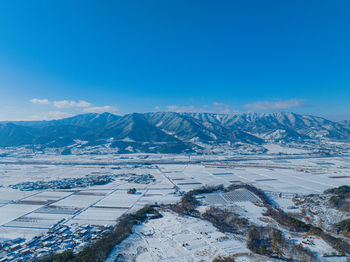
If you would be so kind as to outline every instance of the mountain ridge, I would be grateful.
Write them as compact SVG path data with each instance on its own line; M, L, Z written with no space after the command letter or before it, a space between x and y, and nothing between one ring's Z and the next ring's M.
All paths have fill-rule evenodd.
M249 145L259 145L270 142L282 143L327 140L350 141L350 127L348 121L334 122L321 117L297 114L290 112L229 114L161 112L137 113L127 114L123 116L115 115L107 112L102 114L92 113L83 114L63 119L47 121L26 121L0 122L0 147L35 146L43 148L52 147L71 147L79 141L85 141L80 146L88 146L107 145L112 148L118 148L120 152L176 152L176 153L197 151L210 146L223 144L232 146L244 144Z

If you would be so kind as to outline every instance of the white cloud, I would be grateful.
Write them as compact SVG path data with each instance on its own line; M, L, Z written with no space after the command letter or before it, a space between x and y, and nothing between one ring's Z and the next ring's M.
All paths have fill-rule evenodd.
M53 105L57 108L66 108L79 107L83 108L92 106L92 104L88 102L82 100L78 101L68 100L61 100L59 101L54 101Z
M199 108L194 106L194 105L183 106L179 106L175 105L167 106L167 111L182 113L186 112L191 113L205 113L224 114L228 114L237 113L240 111L230 109L230 106L226 104L217 102L214 102L210 108L206 105L205 105Z
M214 109L213 111L217 113L224 114L237 113L236 109L235 111L234 111L230 109L230 106L224 103L218 102L213 102Z
M114 113L118 110L116 106L111 106L107 105L105 106L94 106L85 108L82 110L86 113L102 113L107 112Z
M251 103L245 105L246 108L253 110L283 110L298 107L305 105L305 101L301 99L292 99L288 100L270 101L259 101Z
M34 98L29 101L34 104L49 105L50 103L51 102L47 99L40 99Z
M194 107L196 106L191 105L187 106L183 106L171 105L172 106L167 106L167 111L182 113L185 112L200 112L201 110L201 109Z
M215 107L226 106L228 106L226 104L219 102L213 102L213 104Z
M52 102L47 99L42 99L34 98L29 101L34 104L46 105L50 105L55 108L58 108L64 111L58 111L40 112L35 115L31 116L28 120L50 120L63 118L72 116L76 114L83 113L102 113L107 112L116 113L119 109L115 106L106 105L104 106L96 106L89 102L82 100L57 100Z
M33 116L29 119L27 120L55 120L69 117L73 116L72 114L64 112L58 111L48 111L50 112L46 112L40 113L38 114Z

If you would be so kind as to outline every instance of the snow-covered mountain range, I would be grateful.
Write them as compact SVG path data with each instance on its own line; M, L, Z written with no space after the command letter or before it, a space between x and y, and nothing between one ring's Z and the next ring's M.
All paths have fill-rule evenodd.
M0 147L28 146L44 148L72 147L77 146L82 147L103 145L118 149L120 153L127 152L147 152L180 153L198 151L205 146L225 144L233 147L238 144L260 145L266 143L282 143L326 140L343 141L350 141L350 127L348 121L335 122L319 117L286 112L272 113L219 114L203 113L150 112L152 113L136 113L119 116L109 113L97 114L93 113L80 115L59 120L45 121L0 122Z

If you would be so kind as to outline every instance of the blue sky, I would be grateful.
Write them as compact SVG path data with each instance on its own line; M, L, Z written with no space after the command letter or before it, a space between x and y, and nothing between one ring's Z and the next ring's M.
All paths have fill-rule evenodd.
M350 1L298 1L249 1L193 1L189 0L183 1L88 1L68 0L52 1L28 0L24 1L2 0L0 4L0 120L37 119L48 119L88 112L110 111L119 114L134 112L161 111L260 112L287 111L325 116L334 119L350 118Z

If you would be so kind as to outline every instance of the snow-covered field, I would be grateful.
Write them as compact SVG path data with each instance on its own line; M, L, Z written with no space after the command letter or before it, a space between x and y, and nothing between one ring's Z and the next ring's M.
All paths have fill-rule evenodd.
M13 230L13 237L21 236L18 227L28 227L25 217L30 218L33 214L46 212L64 214L64 219L69 223L75 222L94 223L98 220L108 223L115 222L121 214L148 204L159 203L174 203L180 199L175 193L174 185L182 191L188 191L204 185L227 185L240 182L249 183L270 193L274 200L285 208L292 206L291 198L297 194L320 193L330 187L334 187L350 183L350 158L345 157L282 159L255 160L222 162L218 160L214 165L205 162L194 164L177 164L133 165L89 165L69 164L65 165L45 164L48 159L53 163L76 161L77 156L60 156L55 159L51 156L46 156L35 160L41 160L45 163L25 164L0 164L0 213L0 227L7 227L6 237L10 236L9 231ZM48 181L57 179L83 177L87 175L115 175L128 173L143 174L148 173L153 175L156 179L156 183L146 184L139 184L117 179L111 183L104 185L66 190L30 191L21 191L8 188L7 186L26 181ZM88 156L86 160L80 155L79 161L85 163L93 161L104 161L116 159L120 161L144 159L144 155L129 155L125 157ZM183 161L188 157L155 155L147 157L148 160L157 160L161 159ZM49 222L38 220L38 234L42 228L47 228L54 221ZM139 194L133 195L125 193L130 188L136 188ZM102 210L107 218L102 220ZM22 218L21 224L17 222L16 218ZM210 155L204 159L214 159ZM0 231L0 238L5 236ZM197 157L196 161L200 161L201 157ZM106 211L108 207L114 211ZM24 161L20 157L17 161ZM43 221L41 226L39 221Z
M267 153L272 154L304 154L311 153L311 151L309 150L296 148L292 148L275 144L268 144L263 146L268 150Z
M250 251L245 247L245 242L232 235L219 232L210 222L191 217L180 217L173 213L169 212L163 212L163 218L151 220L144 224L135 227L133 234L113 250L106 262L123 261L140 261L144 262L163 261L210 261L218 255L227 256L238 253L245 253Z
M2 158L0 162L0 239L11 239L19 237L29 238L45 233L57 222L68 225L77 224L114 225L120 216L127 212L132 212L148 204L176 203L181 197L181 191L187 191L207 185L229 185L233 183L248 183L267 192L278 205L288 212L294 212L292 198L298 195L317 193L321 193L326 189L343 185L350 185L350 157L343 156L331 157L311 157L301 149L294 150L279 146L273 145L268 147L270 154L265 156L250 156L232 159L226 156L214 156L148 155L144 154L87 156L66 156L44 155L29 158L21 157ZM234 239L218 240L219 232L205 222L194 221L193 218L174 218L172 213L166 213L163 219L151 221L147 224L136 228L136 234L129 237L145 247L137 259L148 261L151 257L170 258L184 257L193 261L202 256L204 260L219 254L228 254L228 247L241 252L245 250L239 240ZM9 188L10 185L27 182L59 180L65 178L79 178L87 175L113 175L115 180L110 183L82 188L22 191ZM243 202L235 204L245 210L241 215L248 217L256 224L265 225L261 218L262 208L251 203ZM128 174L139 176L150 173L157 181L149 183L127 182ZM151 231L156 240L149 238L143 232ZM137 194L127 194L129 188L136 188ZM129 240L122 244L132 253L132 246L128 247ZM185 227L191 226L191 234L186 236ZM171 220L178 226L168 227ZM187 236L189 245L183 246ZM203 229L196 227L199 222ZM168 253L164 250L175 250ZM295 157L295 153L302 156Z

